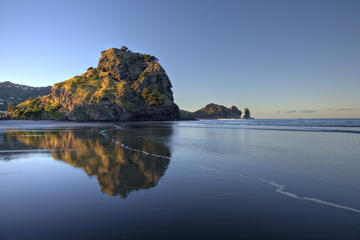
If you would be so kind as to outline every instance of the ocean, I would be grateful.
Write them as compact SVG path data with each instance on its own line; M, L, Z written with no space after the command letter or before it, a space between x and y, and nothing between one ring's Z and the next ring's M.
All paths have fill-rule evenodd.
M224 120L210 120L169 122L97 123L79 123L44 121L0 121L0 239L206 239L360 239L360 119L272 119Z

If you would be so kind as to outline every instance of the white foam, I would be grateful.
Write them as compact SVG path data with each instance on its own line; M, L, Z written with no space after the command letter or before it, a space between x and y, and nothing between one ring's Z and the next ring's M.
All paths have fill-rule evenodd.
M314 198L304 197L301 199L311 201L317 203L330 206L350 211L357 213L360 213L360 210L358 209L346 206L333 203L329 202Z
M163 158L170 159L170 157L156 154L150 153L149 154L149 155L160 158ZM143 152L144 152L144 151L143 150ZM145 151L145 153L146 153L146 152Z
M115 141L113 140L115 143L128 150L140 153L154 157L170 159L170 157L156 154L147 152L139 149L133 148L122 143L118 141Z
M311 201L316 203L325 205L333 207L350 211L357 213L360 213L360 210L355 208L330 202L315 198L307 197L303 196L305 197L298 196L297 194L285 191L284 192L286 185L282 185L265 179L259 178L257 179L259 180L277 188L275 191L284 195L301 200Z
M121 146L123 148L132 151L144 154L150 156L160 158L170 159L170 157L156 154L147 152L139 149L133 148L118 141L117 141L113 138L111 138L111 142L112 141L116 144ZM107 137L106 132L107 130L103 129L105 130L101 130L100 133L102 135L105 137ZM121 129L123 128L119 126L115 126L115 129Z
M265 179L260 178L257 180L259 180L263 182L268 183L270 185L277 187L277 189L275 191L282 194L287 196L290 197L298 199L302 199L297 195L295 194L290 192L284 191L286 186L287 185L281 185L271 181L269 181Z
M360 210L355 208L330 202L315 198L307 197L302 197L294 193L287 191L285 191L286 185L284 185L271 181L261 178L259 178L255 179L248 176L242 174L238 174L239 176L243 178L262 181L263 182L274 187L276 187L275 191L288 197L294 198L294 199L310 201L320 204L321 204L333 207L350 211L357 213L360 213ZM219 173L223 173L222 172L217 170L214 168L210 168L206 166L200 164L200 168L207 171Z

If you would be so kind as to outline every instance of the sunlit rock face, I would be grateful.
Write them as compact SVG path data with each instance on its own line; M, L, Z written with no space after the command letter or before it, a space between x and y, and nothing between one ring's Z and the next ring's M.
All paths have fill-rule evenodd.
M7 142L17 143L16 148L27 150L31 148L49 150L54 159L65 162L71 166L83 169L84 173L90 176L96 176L102 192L110 196L120 196L125 199L131 192L155 187L165 172L170 162L171 154L166 142L172 133L172 128L164 128L155 130L151 127L143 127L139 128L129 128L122 130L111 128L106 129L106 134L102 135L98 131L78 130L44 131L38 132L34 131L28 132L8 131L6 134Z
M90 68L83 74L53 85L50 94L23 102L7 113L9 118L18 119L42 119L84 121L125 121L148 120L173 120L179 118L179 110L177 106L174 102L171 83L165 71L158 62L157 58L147 54L135 53L129 50L125 46L120 49L112 48L102 52L97 68Z

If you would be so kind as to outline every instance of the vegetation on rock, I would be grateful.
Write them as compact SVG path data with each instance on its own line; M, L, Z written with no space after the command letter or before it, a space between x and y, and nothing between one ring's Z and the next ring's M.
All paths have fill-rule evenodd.
M45 119L62 120L85 121L123 121L146 120L170 120L179 118L179 109L173 100L172 85L165 71L160 65L155 57L146 54L134 53L130 51L124 46L120 49L112 48L102 52L97 68L90 68L83 74L53 85L49 95L39 97L22 102L14 108L8 109L7 115L11 118L16 119Z
M228 108L224 106L212 103L207 105L201 109L192 113L187 111L181 110L181 116L184 118L190 118L205 119L209 119L230 118L237 118L237 119L241 118L241 116L242 112L236 107L234 106L230 106L232 107Z
M35 98L31 98L21 103L17 106L10 105L8 108L8 113L12 113L11 117L13 118L20 119L32 119L36 120L43 119L55 120L57 119L59 120L64 118L61 112L59 112L60 106L61 105L51 104L44 104L44 102L46 102L47 97L43 96L41 97Z

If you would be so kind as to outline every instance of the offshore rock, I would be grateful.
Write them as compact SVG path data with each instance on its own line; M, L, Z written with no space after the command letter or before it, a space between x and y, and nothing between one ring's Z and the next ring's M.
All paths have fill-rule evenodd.
M251 118L249 109L246 107L244 110L244 119L250 119Z

